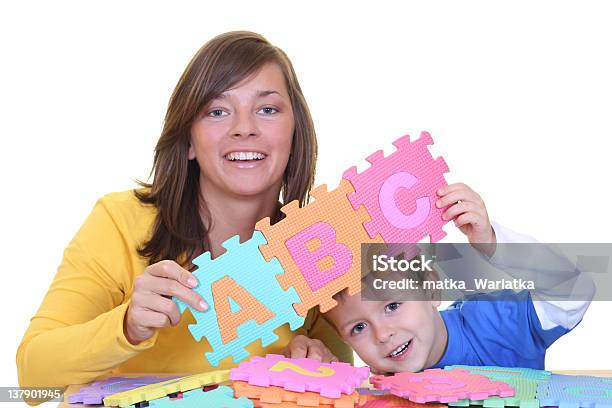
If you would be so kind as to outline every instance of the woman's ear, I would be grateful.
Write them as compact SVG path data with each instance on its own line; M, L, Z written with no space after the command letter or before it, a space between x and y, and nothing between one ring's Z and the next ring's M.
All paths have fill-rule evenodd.
M192 145L190 141L189 143L188 152L188 160L192 160L195 159L196 155L195 154L195 150Z

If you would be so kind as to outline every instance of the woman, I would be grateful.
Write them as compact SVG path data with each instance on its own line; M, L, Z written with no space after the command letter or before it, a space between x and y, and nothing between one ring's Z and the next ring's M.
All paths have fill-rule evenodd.
M192 260L204 251L210 251L214 258L223 252L221 243L238 233L243 241L252 235L255 223L262 218L281 219L279 195L285 203L296 200L304 204L314 179L317 144L312 120L291 63L285 54L258 34L232 31L214 38L198 51L181 77L170 100L162 133L156 147L151 184L141 183L142 189L107 195L101 199L67 248L56 276L38 312L33 318L17 352L18 377L21 386L63 386L76 383L86 383L106 373L199 372L211 369L203 354L210 349L205 340L198 343L192 339L186 325L194 321L181 316L170 297L175 296L201 311L208 307L192 289L196 284ZM257 342L247 348L254 355L283 352L293 357L307 356L327 361L336 359L350 360L352 355L324 320L311 311L299 335L285 326L277 330L279 341L263 349ZM221 362L220 368L231 366L230 358Z

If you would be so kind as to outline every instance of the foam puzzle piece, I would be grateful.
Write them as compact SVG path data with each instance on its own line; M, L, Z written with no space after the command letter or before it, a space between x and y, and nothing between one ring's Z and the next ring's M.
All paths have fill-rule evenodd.
M362 382L369 377L369 367L356 368L349 364L336 362L330 363L324 363L310 358L292 359L276 354L269 354L264 357L253 357L250 361L241 363L240 366L231 370L230 378L235 381L246 381L250 384L263 387L274 386L282 387L286 390L300 392L310 391L320 393L323 397L334 398L340 398L342 393L351 395Z
M608 408L612 407L612 378L606 377L578 376L561 375L553 374L548 382L542 382L538 384L537 397L540 401L541 406L557 406L560 408Z
M363 404L358 408L446 408L446 405L440 404L431 403L426 405L413 402L406 399L391 395L378 396L374 395L368 395L368 401Z
M258 400L252 400L255 408L307 408L306 406L300 405L294 402L285 401L280 403L270 403L262 402ZM321 404L316 406L318 408L336 408L332 405L328 404Z
M363 222L370 219L365 208L354 210L347 198L347 194L355 191L347 180L342 180L338 188L328 192L326 185L320 185L311 191L310 195L315 201L300 209L297 201L290 202L280 210L288 216L272 226L268 217L256 223L256 229L262 231L268 242L259 249L267 260L278 258L286 273L277 277L283 289L294 287L302 301L293 307L300 316L305 316L310 308L318 305L323 313L336 305L333 295L348 287L350 296L360 292L361 286L361 265L360 252L362 243L383 243L382 237L371 238L363 228Z
M112 406L125 407L145 401L149 401L161 398L174 393L187 391L213 384L218 384L229 380L230 374L230 370L219 370L208 372L182 377L144 386L127 391L117 393L104 398L104 406Z
M390 393L386 390L381 390L373 388L362 387L358 387L357 389L356 387L356 392L361 395L375 395L379 396L386 395L390 395Z
M441 219L445 208L438 209L435 204L438 198L436 191L447 184L442 173L448 172L448 167L441 157L434 160L427 146L434 143L428 132L422 132L418 140L411 142L408 135L402 137L393 142L397 150L385 158L382 149L365 158L372 166L361 173L357 173L357 168L353 166L345 171L342 177L350 181L356 191L347 196L355 209L365 207L371 219L363 224L370 237L380 234L387 243L401 242L403 243L418 242L428 235L432 243L441 240L446 234L441 227L447 222Z
M444 370L462 369L466 370L473 374L478 374L483 375L493 380L504 381L514 378L522 378L537 381L544 381L549 380L552 373L550 371L527 368L506 367L492 366L478 366L458 365L445 366Z
M279 387L264 387L252 385L242 381L234 381L232 385L235 391L236 396L244 396L252 400L256 400L255 405L264 405L277 406L281 403L285 403L289 402L301 407L306 406L318 406L327 405L334 408L352 408L357 405L364 404L368 398L364 395L359 395L356 391L349 395L342 395L338 398L329 398L313 392L298 392L288 391Z
M538 382L548 380L551 374L549 371L526 368L514 368L491 366L474 366L455 365L445 367L446 370L459 368L468 370L471 374L478 374L486 376L491 379L505 382L515 390L515 396L505 398L493 397L483 400L461 400L454 402L449 402L448 406L458 406L481 405L487 408L499 408L507 406L526 408L539 408L540 404L536 397L536 393Z
M217 367L222 359L231 356L235 364L248 357L246 346L260 339L264 348L279 339L274 330L284 324L288 323L292 331L304 325L304 318L296 314L292 305L301 301L293 288L281 289L277 279L277 275L284 275L284 271L277 259L264 260L258 246L268 244L261 232L255 231L251 239L241 244L237 235L230 238L222 244L227 251L212 261L210 252L203 253L193 261L199 267L194 273L199 283L195 290L210 305L210 310L203 312L193 309L179 299L174 299L181 313L189 307L197 323L189 326L192 335L198 342L205 336L212 350L205 353L210 364ZM240 307L240 312L234 313L236 304Z
M484 376L470 373L466 370L460 369L449 370L431 369L419 373L403 372L388 377L382 376L375 376L369 379L375 388L389 390L393 394L419 403L438 402L446 403L463 399L481 400L493 396L509 397L514 395L514 390L505 383L500 381L493 381Z
M538 382L533 380L518 377L516 378L511 378L503 381L515 390L515 396L503 398L499 397L492 397L482 400L465 399L454 402L449 402L447 405L457 407L466 407L472 405L480 405L486 408L521 407L519 408L539 408L540 404L536 397L536 393Z
M253 402L244 397L235 399L233 390L227 386L220 386L212 391L205 391L198 389L183 393L181 397L177 398L164 398L150 401L149 408L199 408L204 407L227 408L253 408Z
M141 377L112 377L104 380L96 381L89 385L82 388L77 392L68 396L68 403L98 404L102 404L104 397L115 394L120 392L127 391L146 385L153 384L172 379L177 378L176 376L167 376L163 377L157 376L143 376Z
M304 406L296 404L297 403L292 402L270 403L261 402L257 400L253 400L254 407L257 408L305 408ZM334 408L334 405L324 404L315 406L318 408Z

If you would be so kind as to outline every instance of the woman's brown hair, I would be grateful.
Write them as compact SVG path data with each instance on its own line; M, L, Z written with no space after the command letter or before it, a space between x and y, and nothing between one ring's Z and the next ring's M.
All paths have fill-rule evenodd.
M292 65L286 54L259 34L243 31L237 31L219 35L205 44L191 60L179 80L169 102L161 135L156 146L152 171L153 183L138 182L144 189L133 190L135 194L142 203L154 205L158 210L150 240L144 242L138 252L152 264L165 259L176 260L188 268L194 257L209 249L208 232L201 218L200 209L207 213L204 203L200 201L199 177L200 169L196 160L187 160L191 126L210 101L258 71L266 63L277 63L283 72L295 119L295 127L289 159L282 181L281 194L283 204L297 199L301 205L305 205L314 181L317 144L313 121ZM282 215L279 211L275 216L277 221Z

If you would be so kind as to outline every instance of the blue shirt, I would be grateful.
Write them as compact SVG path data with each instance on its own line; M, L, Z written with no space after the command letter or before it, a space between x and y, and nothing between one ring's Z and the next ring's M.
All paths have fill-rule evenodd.
M545 331L541 325L528 291L515 292L507 290L485 294L477 294L452 304L449 308L440 312L447 329L448 337L446 350L441 359L434 367L443 367L449 365L487 365L509 367L521 367L537 369L544 369L544 365L546 349L558 338L571 330L559 325Z

